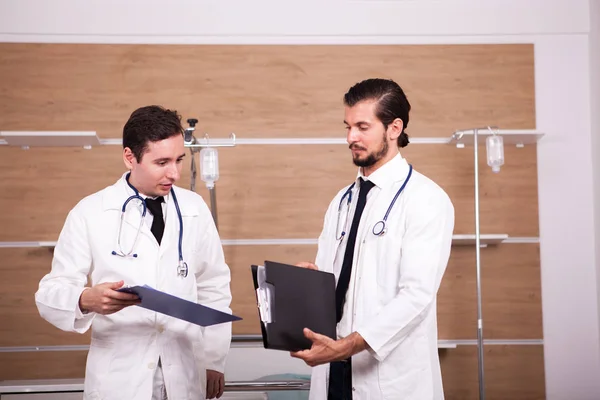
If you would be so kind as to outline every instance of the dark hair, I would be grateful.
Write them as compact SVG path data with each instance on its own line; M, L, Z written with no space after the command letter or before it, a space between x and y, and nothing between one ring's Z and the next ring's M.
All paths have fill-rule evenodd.
M181 123L181 117L175 110L169 110L157 105L152 105L139 108L131 114L123 129L123 148L129 147L139 163L148 146L148 142L155 142L167 139L174 136L183 134L183 129Z
M397 117L403 121L403 128L401 133L397 140L398 147L404 147L408 145L409 141L408 135L405 131L409 121L409 114L411 107L405 94L401 87L393 80L381 79L368 79L354 85L344 96L344 101L345 105L352 107L359 102L366 100L373 100L377 101L376 114L377 118L381 121L386 129Z

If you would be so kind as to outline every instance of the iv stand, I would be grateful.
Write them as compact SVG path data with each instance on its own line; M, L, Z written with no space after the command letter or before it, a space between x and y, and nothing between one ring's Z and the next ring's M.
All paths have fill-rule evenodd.
M214 143L210 143L208 134L203 135L206 142L202 143L195 138L193 134L195 130L195 126L199 121L196 119L192 118L187 120L190 127L184 130L184 147L190 148L191 158L191 175L190 190L195 192L196 188L196 183L197 169L195 161L195 154L199 152L201 147L234 147L235 145L236 137L234 133L230 133L230 143L220 144ZM218 226L216 188L216 184L213 183L212 187L208 187L210 195L210 208L214 223L218 231Z
M485 400L484 375L484 359L483 336L482 302L481 289L481 263L480 246L479 191L478 141L478 128L473 130L474 150L474 189L475 211L475 235L476 257L476 272L477 300L477 332L479 379L479 396L480 400Z
M218 227L217 210L216 189L216 185L208 189L210 194L211 212L215 225L218 232Z
M478 359L479 400L485 400L484 371L483 323L482 310L481 266L481 255L480 226L480 211L479 188L479 162L478 135L480 129L490 129L493 127L485 127L453 132L452 138L458 142L462 138L464 134L473 134L474 162L474 187L475 219L475 236L476 258L476 280L477 302L477 337ZM464 143L458 143L457 146L464 147Z

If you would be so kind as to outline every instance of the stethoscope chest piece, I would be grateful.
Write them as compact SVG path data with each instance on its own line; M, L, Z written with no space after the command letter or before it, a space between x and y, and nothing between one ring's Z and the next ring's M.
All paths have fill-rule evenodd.
M373 234L377 236L384 236L387 230L386 224L384 220L379 220L373 227Z
M187 263L183 262L181 262L178 264L177 271L178 276L183 278L187 277L188 273L188 268Z

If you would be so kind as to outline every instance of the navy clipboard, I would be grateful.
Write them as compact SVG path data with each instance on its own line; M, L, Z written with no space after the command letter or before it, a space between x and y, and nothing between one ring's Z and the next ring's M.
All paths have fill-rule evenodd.
M140 297L141 302L138 306L196 324L204 327L243 319L242 318L207 307L157 290L147 285L120 288L116 291L135 294Z

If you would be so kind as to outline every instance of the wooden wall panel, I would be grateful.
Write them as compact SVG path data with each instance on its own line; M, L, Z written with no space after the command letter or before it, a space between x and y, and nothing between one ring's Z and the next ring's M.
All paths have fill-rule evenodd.
M59 379L70 379L83 378L85 375L85 368L88 351L41 351L39 352L28 352L10 353L0 352L0 380Z
M217 196L220 230L223 239L294 238L316 238L320 233L326 208L336 192L353 180L356 175L356 167L352 164L347 147L342 145L308 145L302 146L244 145L234 148L224 148L220 152L221 177L217 184ZM56 240L68 212L81 198L115 182L124 171L119 146L104 146L90 150L76 149L31 149L27 151L0 146L0 167L5 173L4 182L9 189L0 193L1 208L8 211L0 214L0 225L12 228L0 230L0 241L25 241ZM481 225L482 233L507 233L512 236L537 236L539 231L538 214L536 156L535 146L525 148L507 147L505 151L507 164L499 174L493 174L483 159L480 174ZM472 149L458 149L453 146L411 144L402 153L416 169L433 179L448 192L455 206L456 215L455 234L474 233L474 217ZM185 164L180 186L190 188L189 158ZM197 190L209 203L209 197L203 182L197 177Z
M177 110L186 118L199 118L199 136L224 137L233 131L241 138L300 137L344 137L342 96L353 83L368 77L390 77L402 84L413 106L408 131L411 137L449 137L454 130L495 124L503 129L535 129L533 45L345 46L202 46L15 44L0 43L0 130L94 130L103 138L119 138L126 120L135 107L158 103ZM241 146L220 150L221 178L216 187L221 235L225 239L316 238L321 229L323 214L334 193L353 179L356 171L345 145ZM0 193L0 241L55 241L68 212L81 198L115 182L123 171L120 146L107 146L91 149L32 149L28 151L0 146L0 162L6 189ZM482 249L484 334L487 339L538 339L542 337L539 250L536 244L506 245ZM88 344L89 335L63 333L39 318L33 297L40 279L50 268L51 252L46 249L0 249L0 346L69 345ZM536 147L505 147L506 164L498 175L485 166L485 152L480 152L481 233L505 233L514 236L539 236ZM471 234L474 230L472 149L451 146L412 144L402 152L416 168L446 189L456 207L456 234ZM544 399L543 351L542 346L486 346L486 377L489 399ZM476 335L475 256L472 248L455 247L438 298L440 339L474 339ZM249 264L271 259L289 263L313 259L317 246L229 246L224 249L232 270L233 310L245 319L233 325L235 334L259 333ZM83 376L86 352L0 353L0 379L66 378ZM477 399L477 359L474 345L441 352L447 399ZM189 156L180 186L189 187ZM208 200L207 192L199 178L196 190Z
M539 339L543 337L542 321L539 244L505 244L496 246L490 246L481 250L483 331L485 339ZM474 249L470 247L454 246L449 263L438 294L438 330L440 339L477 339L477 332L476 262Z
M95 130L103 137L119 137L124 123L130 113L138 106L157 103L179 110L185 118L198 117L200 130L219 136L234 132L241 137L262 137L335 136L343 133L342 96L352 84L368 77L394 78L403 86L413 107L409 132L415 136L447 136L455 130L477 126L497 125L505 129L535 129L534 68L533 44L467 45L257 46L37 44L19 44L3 43L0 47L0 130Z
M485 365L486 397L491 400L540 400L545 398L543 346L498 346L486 345L484 356ZM65 352L9 353L0 353L0 380L27 379L50 379L83 378L87 351L63 351ZM477 346L460 346L455 349L448 349L440 351L445 397L449 400L478 400L477 355Z
M41 318L36 307L34 295L38 288L39 281L50 269L52 254L51 250L47 248L0 248L0 280L2 287L0 294L0 347L19 346L74 345L89 344L89 333L83 335L75 333L68 333L60 330Z
M522 345L484 345L485 383L486 399L493 400L545 400L545 379L543 346L539 345L526 346ZM455 349L448 349L440 352L440 358L442 370L445 396L446 400L474 400L479 399L478 379L477 346L460 346Z
M484 334L487 339L542 339L542 328L539 267L539 250L536 244L511 244L482 249L482 272ZM49 249L0 249L2 264L0 271L0 281L6 283L0 296L0 318L4 323L0 327L0 346L35 346L89 344L89 333L83 335L62 332L45 321L39 316L34 300L34 295L41 277L49 271L52 255ZM476 317L475 257L473 249L455 246L438 297L439 339L476 339ZM297 246L225 246L225 257L232 271L233 312L244 319L233 324L233 334L260 334L255 298L249 265L271 260L294 264L300 261L313 261L316 254L316 245Z

